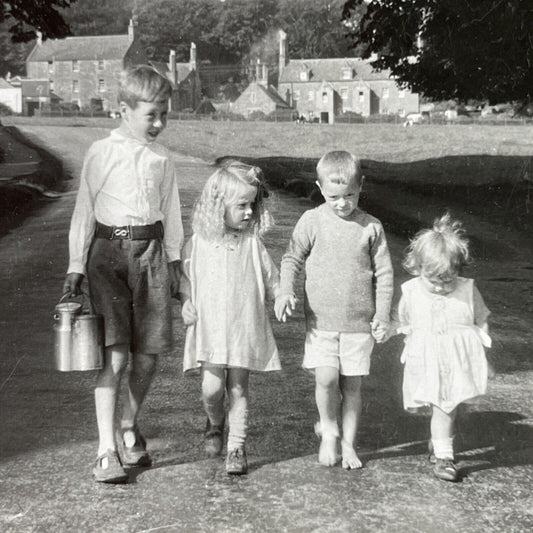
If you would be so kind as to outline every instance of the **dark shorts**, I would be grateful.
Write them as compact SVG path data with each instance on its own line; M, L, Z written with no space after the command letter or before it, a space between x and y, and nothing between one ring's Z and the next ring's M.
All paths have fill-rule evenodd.
M156 354L172 351L171 303L169 275L167 262L160 239L136 240L111 240L100 238L94 238L88 255L87 272L91 301L95 312L103 315L105 327L105 345L128 344L133 353Z

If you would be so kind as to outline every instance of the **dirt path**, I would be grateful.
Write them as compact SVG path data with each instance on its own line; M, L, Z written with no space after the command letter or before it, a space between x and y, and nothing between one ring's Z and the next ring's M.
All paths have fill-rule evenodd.
M449 532L525 531L533 529L531 486L533 475L533 417L530 315L532 302L526 300L531 288L531 260L517 235L500 237L489 221L465 212L478 249L487 251L473 271L495 314L496 356L503 371L490 385L489 394L477 406L460 416L457 435L460 465L466 476L461 484L447 484L433 479L426 461L427 418L406 415L401 408L399 355L402 340L395 339L375 351L371 376L364 383L364 410L359 442L366 468L357 472L321 468L316 463L317 443L311 430L315 415L312 380L300 369L303 332L301 311L288 326L274 325L285 370L273 376L253 376L249 445L251 473L240 480L226 477L221 460L204 460L202 450L203 412L198 398L198 379L182 378L179 358L183 337L183 327L176 323L177 358L164 358L140 420L156 462L153 468L133 472L133 483L118 487L97 486L89 475L96 447L92 392L95 376L91 373L60 374L51 369L53 305L57 301L67 261L67 234L77 181L72 182L72 192L33 211L23 224L0 239L0 331L2 340L0 360L0 530L8 532L88 531L105 532L192 531ZM428 201L406 192L391 195L384 184L368 191L368 203L382 209L396 265L407 240L404 228L433 215ZM87 145L107 132L93 128L25 127L20 129L62 158L72 175L78 175ZM279 193L274 209L278 225L266 242L278 262L291 229L301 212L312 205L307 201ZM193 159L176 156L186 221L194 199L212 168Z

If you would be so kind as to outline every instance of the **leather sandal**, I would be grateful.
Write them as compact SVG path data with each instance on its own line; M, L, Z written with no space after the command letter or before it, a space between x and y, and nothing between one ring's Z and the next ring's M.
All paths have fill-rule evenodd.
M152 462L150 457L146 449L146 441L138 429L137 425L129 428L122 428L120 434L120 439L122 446L122 453L124 465L129 466L150 466ZM124 434L129 431L133 431L135 435L135 442L133 446L129 447L126 444L124 440Z
M96 461L93 470L94 477L97 482L118 484L126 482L128 480L128 476L123 468L122 463L118 454L115 450L108 449L105 453L99 456Z

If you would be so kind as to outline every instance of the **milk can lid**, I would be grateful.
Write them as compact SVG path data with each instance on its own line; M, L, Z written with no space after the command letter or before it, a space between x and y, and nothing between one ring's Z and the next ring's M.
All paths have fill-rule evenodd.
M78 302L65 302L57 304L55 308L57 312L60 312L75 313L81 310L82 306L82 304Z

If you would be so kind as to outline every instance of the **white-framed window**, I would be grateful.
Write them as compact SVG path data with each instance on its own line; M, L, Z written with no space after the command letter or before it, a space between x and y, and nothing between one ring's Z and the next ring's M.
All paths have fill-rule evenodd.
M99 79L98 82L98 92L104 92L106 91L106 87L105 80L103 79Z
M49 73L53 73L54 71L54 65L53 60L49 60L48 63L48 71Z
M72 71L75 72L79 72L80 68L79 61L77 60L73 60L72 63Z
M398 98L405 98L406 94L407 91L404 89L400 89L398 92Z
M98 60L97 65L98 70L103 70L105 66L104 60Z
M254 91L250 93L250 102L254 104L256 103L256 95L255 91Z
M328 95L326 91L323 91L322 94L322 103L327 103L328 101Z
M360 103L363 103L365 98L364 95L364 91L361 91L361 89L358 93L358 98Z
M72 92L75 93L79 93L79 80L73 80L72 83Z
M294 89L293 94L293 98L297 100L301 99L300 98L300 90L298 89Z
M382 98L384 99L388 99L389 97L389 89L388 87L384 87L382 90Z
M54 80L50 79L49 81L49 85L50 91L53 91L54 89Z
M315 94L314 96L314 92L313 90L309 90L308 93L308 101L312 102L313 100L314 102Z
M353 70L350 68L343 68L342 71L342 79L347 80L352 79L353 77Z
M340 95L342 100L347 100L348 98L348 88L341 88L340 91Z
M308 71L304 70L301 70L299 74L299 79L302 81L308 81L309 77Z

